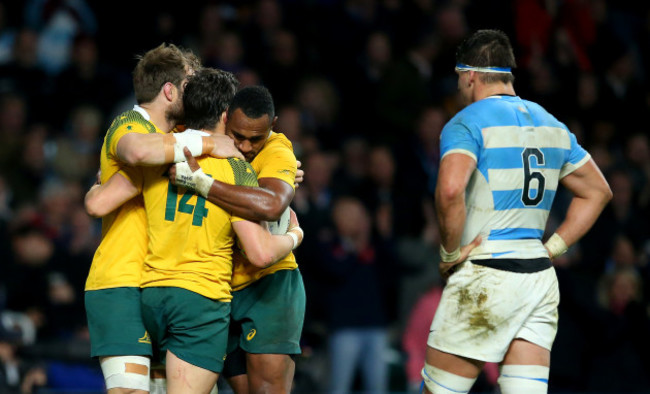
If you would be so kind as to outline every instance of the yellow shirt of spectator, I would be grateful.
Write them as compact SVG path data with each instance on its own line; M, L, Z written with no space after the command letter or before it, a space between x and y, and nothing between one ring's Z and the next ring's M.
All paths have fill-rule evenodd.
M102 240L94 256L86 283L85 290L96 290L119 287L140 287L142 268L147 248L146 219L142 197L136 196L102 219ZM162 133L154 124L148 121L149 115L137 105L133 110L126 111L114 119L105 137L101 152L100 162L101 182L104 183L124 166L117 157L117 145L120 139L125 135L132 132L145 134L152 133Z
M121 172L142 192L148 224L147 231L149 239L148 250L143 269L141 287L178 287L200 294L208 298L223 301L231 300L232 254L235 234L231 223L242 220L190 191L173 186L166 175L168 165L159 167L143 167L130 171ZM206 174L224 183L248 186L257 186L257 176L249 163L236 159L218 159L203 157L197 161ZM142 174L142 178L137 180L138 174Z
M284 181L296 189L294 185L297 168L297 163L290 140L283 135L285 134L272 132L264 146L251 163L252 167L256 171L258 179L267 178L276 178ZM292 252L282 260L266 268L258 268L247 262L237 251L234 262L232 285L232 291L240 290L263 277L281 270L292 270L298 268L295 257Z

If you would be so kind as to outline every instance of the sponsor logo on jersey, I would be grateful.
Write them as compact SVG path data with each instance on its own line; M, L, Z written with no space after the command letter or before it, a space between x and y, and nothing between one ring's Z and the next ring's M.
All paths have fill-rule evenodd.
M146 331L145 330L144 336L138 339L139 344L140 343L151 344L151 339L149 333Z

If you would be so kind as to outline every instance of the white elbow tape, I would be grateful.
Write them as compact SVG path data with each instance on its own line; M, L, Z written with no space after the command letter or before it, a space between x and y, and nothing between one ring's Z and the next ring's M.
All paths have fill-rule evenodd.
M208 194L213 182L212 178L205 174L201 168L196 171L192 172L187 162L176 163L176 185L190 189L195 191L205 198L207 198Z
M460 249L460 247L456 248L455 250L451 252L447 252L441 243L440 248L440 254L442 262L446 263L451 262L453 262L459 259L461 254Z
M102 361L100 365L103 373L107 389L120 388L135 390L149 391L149 387L150 379L149 375L150 367L150 358L141 356L118 356L108 358Z
M185 161L186 159L184 155L183 148L186 146L189 150L193 156L201 156L203 152L203 143L202 136L197 134L181 133L175 133L174 136L176 141L174 145L174 162L177 163Z
M548 250L551 258L554 258L560 256L568 250L568 247L565 241L555 232L547 241L544 245Z

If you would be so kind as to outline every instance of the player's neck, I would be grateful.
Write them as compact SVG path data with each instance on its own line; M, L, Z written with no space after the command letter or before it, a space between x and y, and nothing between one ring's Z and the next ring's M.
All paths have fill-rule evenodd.
M139 105L150 115L150 121L159 129L163 132L166 133L170 132L175 126L175 123L171 120L167 118L165 108L159 104L154 101L154 102Z
M493 84L483 84L477 85L475 90L474 101L478 101L491 96L499 95L503 95L516 96L516 94L513 85L510 83L506 84L502 83L495 83Z
M214 128L206 129L202 129L201 131L205 132L211 135L224 134L225 134L225 126L224 122L221 121L217 123L217 124Z

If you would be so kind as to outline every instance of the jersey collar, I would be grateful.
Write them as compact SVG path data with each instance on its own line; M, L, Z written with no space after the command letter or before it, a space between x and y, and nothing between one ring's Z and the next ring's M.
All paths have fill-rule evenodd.
M134 105L134 106L133 110L139 113L148 121L152 120L151 119L151 118L147 111L143 108L138 105Z

